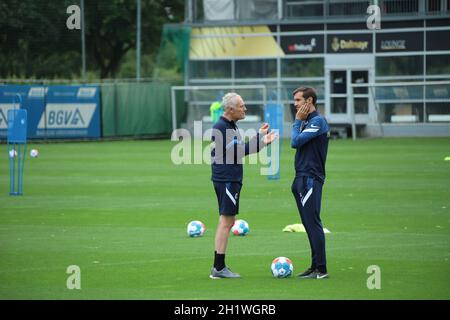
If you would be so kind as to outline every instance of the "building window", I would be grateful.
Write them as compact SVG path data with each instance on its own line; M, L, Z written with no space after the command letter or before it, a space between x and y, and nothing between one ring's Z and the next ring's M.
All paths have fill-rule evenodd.
M377 101L378 100L390 100L395 101L400 103L400 102L408 100L422 100L424 96L423 86L419 85L393 85L391 86L387 86L377 87L375 91ZM397 82L397 80L392 80L392 82Z
M440 102L444 102L447 103L449 110L450 108L450 84L431 84L433 85L429 85L425 86L426 92L426 98L430 101Z
M331 113L341 114L344 113L344 114L347 113L347 99L345 98L331 98Z
M367 9L371 3L369 2L371 1L347 1L349 2L333 3L329 3L329 15L332 16L340 16L357 15L361 15L362 12L366 12Z
M419 0L385 0L381 9L382 9L382 13L391 14L406 14L419 11Z
M306 3L302 3L298 1L287 0L285 4L285 14L286 18L305 17L309 17L314 16L316 17L324 15L324 5L323 1L309 1Z
M380 121L387 123L412 123L423 122L423 103L397 103L395 104L380 104Z
M429 55L426 57L426 61L427 75L443 75L445 74L450 75L450 55Z
M216 79L231 78L231 61L223 60L215 60L213 61L190 61L190 70L191 78L196 79Z
M266 60L235 60L235 78L274 78L277 76L276 65L276 59L270 59Z
M426 106L427 121L430 122L450 122L450 107L448 102L446 103L427 103Z
M426 4L427 4L427 12L437 12L441 10L441 0L428 0Z
M376 76L396 76L415 75L419 75L423 74L423 56L393 56L389 57L377 57L376 62Z
M287 81L282 83L282 87L281 96L283 100L291 101L293 100L293 96L292 94L294 90L300 87L313 87L316 92L318 101L319 100L324 100L325 98L325 83L322 81L307 81L300 79L297 80L299 81L291 81L287 82Z
M368 114L368 98L354 98L354 104L355 114Z
M324 74L324 58L300 58L296 59L281 59L281 77L322 77Z

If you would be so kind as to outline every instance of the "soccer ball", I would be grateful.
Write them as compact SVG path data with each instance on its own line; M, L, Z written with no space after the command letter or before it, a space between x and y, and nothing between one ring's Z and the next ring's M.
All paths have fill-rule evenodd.
M248 223L244 220L236 220L231 230L234 235L243 236L245 236L249 231L249 227Z
M9 157L12 158L16 157L18 154L16 150L15 149L11 149L9 152Z
M190 237L198 237L203 236L203 235L205 231L205 225L200 221L195 220L190 222L187 227L187 232Z
M32 149L30 152L30 156L33 158L38 157L39 153L37 149Z
M292 263L290 259L285 257L277 257L272 261L271 268L272 275L276 278L285 278L291 276L293 272L294 268Z

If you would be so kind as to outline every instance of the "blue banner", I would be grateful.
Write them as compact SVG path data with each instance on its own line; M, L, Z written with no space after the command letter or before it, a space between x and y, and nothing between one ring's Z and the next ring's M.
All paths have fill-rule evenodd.
M28 97L28 93L31 86L25 85L0 85L0 139L6 139L8 130L8 110L18 109L25 104L29 104ZM16 96L20 94L20 97Z
M13 99L18 92L22 98L21 108L27 110L28 116L28 125L27 132L28 138L97 138L101 136L100 127L100 90L98 86L55 86L5 85L0 87L0 138L6 137L7 127L6 116L9 109L18 108L19 104L17 97L14 106Z

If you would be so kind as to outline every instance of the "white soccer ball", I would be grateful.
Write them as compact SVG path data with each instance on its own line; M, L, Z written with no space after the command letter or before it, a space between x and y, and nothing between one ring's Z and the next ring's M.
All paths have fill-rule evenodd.
M11 149L9 152L9 157L12 158L16 157L18 154L16 150L15 149Z
M293 273L294 268L292 263L290 259L285 257L277 257L272 261L271 268L272 275L276 278L285 278L291 276Z
M32 149L30 152L30 156L33 158L38 157L39 153L40 152L36 149Z
M190 237L198 237L203 236L204 233L206 229L205 230L205 226L201 221L195 220L189 223L187 227L187 232Z
M244 236L248 234L249 230L249 226L247 222L245 220L239 219L240 220L236 220L231 230L234 235L240 236Z

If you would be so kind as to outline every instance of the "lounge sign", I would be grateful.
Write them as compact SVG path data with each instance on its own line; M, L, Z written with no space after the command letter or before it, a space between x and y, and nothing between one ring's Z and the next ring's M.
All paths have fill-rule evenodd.
M376 36L376 52L398 52L419 51L423 51L423 32L405 32L403 33L378 33Z
M372 36L369 34L357 34L353 35L343 34L328 34L327 37L327 53L372 53Z

